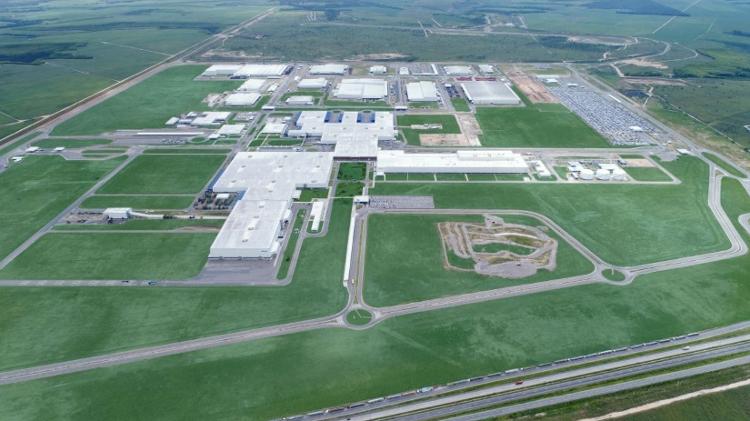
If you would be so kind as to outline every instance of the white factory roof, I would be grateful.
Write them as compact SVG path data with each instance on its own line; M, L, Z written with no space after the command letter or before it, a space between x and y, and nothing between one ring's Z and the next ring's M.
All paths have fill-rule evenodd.
M407 97L409 101L438 101L439 99L437 88L435 83L431 81L421 81L419 82L411 82L406 85L407 93Z
M233 93L227 96L224 101L225 105L230 106L247 106L255 104L260 98L260 94L256 92L242 92L240 93Z
M230 112L203 112L191 122L192 125L197 126L212 126L221 124L227 120L228 120L232 113Z
M320 188L327 187L333 163L333 153L311 152L239 152L227 167L213 186L214 192L244 192L244 196L235 206L211 247L210 257L271 257L279 251L278 235L283 220L288 218L292 200L300 188Z
M223 136L237 136L241 135L242 131L244 130L245 126L244 124L225 124L218 130L216 134Z
M222 174L214 185L213 190L217 192L235 192L246 191L243 199L260 200L286 200L292 198L296 189L304 187L327 187L332 165L333 153L327 152L239 152Z
M377 158L377 171L385 173L394 172L449 173L524 173L528 172L528 167L522 155L509 151L463 150L452 153L407 153L402 150L379 150Z
M240 69L243 65L233 64L217 64L209 67L204 71L203 76L231 76Z
M374 65L369 68L369 72L373 74L386 74L387 70L386 66L380 65Z
M467 81L460 84L469 100L475 104L488 104L505 105L520 104L521 100L512 89L510 86L502 82L490 81Z
M327 79L323 78L307 78L299 81L298 88L303 89L320 89L325 88L328 84Z
M494 66L489 64L479 64L478 67L481 73L490 74L490 73L494 73Z
M286 200L261 200L243 199L236 203L229 216L224 223L221 230L214 240L210 250L210 257L269 257L278 252L280 245L278 235L282 221L288 216L290 199Z
M465 65L453 65L449 66L444 66L445 73L448 75L470 75L474 74L473 70L472 70L471 66Z
M353 99L381 99L387 96L388 90L387 81L381 79L363 78L358 78L354 79L343 79L334 92L334 96L338 98Z
M315 75L323 75L327 74L334 75L342 75L346 73L349 69L349 65L329 63L328 64L314 65L310 67L309 73Z
M315 98L312 96L300 95L296 95L288 98L285 102L290 105L311 105L315 103Z
M270 122L266 123L261 133L264 134L283 134L288 124L281 122Z
M296 128L289 130L288 135L294 137L320 137L322 143L336 144L338 138L350 135L357 135L359 139L368 136L372 137L378 140L395 140L396 133L393 113L389 112L362 113L354 111L336 114L325 111L304 111L299 114L296 123Z
M281 76L291 67L287 64L248 64L243 66L233 74L233 77L241 78L245 78L263 76Z
M342 133L336 137L336 144L334 152L334 157L339 158L376 159L378 152L378 141L377 137L371 134L349 133Z
M236 90L247 92L260 92L267 81L266 79L256 78L248 79Z

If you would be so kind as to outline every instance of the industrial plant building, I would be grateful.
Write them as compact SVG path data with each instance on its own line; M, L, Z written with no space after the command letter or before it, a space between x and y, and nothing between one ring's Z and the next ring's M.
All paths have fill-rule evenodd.
M293 199L301 188L324 188L328 186L333 160L333 153L242 152L237 154L213 186L213 191L221 193L238 193L242 195L241 199L237 202L212 245L209 254L209 258L272 258L279 252L283 230L290 218Z
M314 65L310 67L309 73L313 75L343 75L349 72L349 65L329 63L328 64Z
M261 92L266 84L268 80L264 79L253 78L255 79L248 79L236 90L244 92Z
M387 67L382 65L374 65L369 68L369 73L375 75L383 75L387 73Z
M260 98L260 94L256 92L239 92L230 94L224 99L224 104L227 106L251 106L257 103Z
M316 99L312 96L300 95L296 95L290 97L285 100L286 104L291 106L314 105Z
M328 80L324 78L307 78L299 81L298 88L303 89L322 89L328 87Z
M242 65L236 64L216 64L209 67L203 72L202 76L207 77L230 77L242 68Z
M232 75L232 78L244 79L256 77L279 77L285 74L292 67L287 64L249 64L243 66Z
M414 102L434 102L439 100L439 94L435 83L431 81L421 81L419 82L411 82L406 85L407 95L408 100Z
M354 79L343 79L334 91L334 97L342 99L375 100L380 100L387 96L388 92L388 86L387 81L379 79L365 78L356 78Z
M468 100L477 105L517 105L521 103L520 99L510 86L502 82L492 81L467 81L460 84Z
M379 150L377 157L377 174L386 173L496 173L521 174L528 173L528 166L522 155L509 151L462 150L452 153L409 153L402 150Z

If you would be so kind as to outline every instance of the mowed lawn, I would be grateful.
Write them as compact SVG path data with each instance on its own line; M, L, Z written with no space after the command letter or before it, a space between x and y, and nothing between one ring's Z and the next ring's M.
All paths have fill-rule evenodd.
M598 184L594 185L554 184L458 184L380 183L369 192L374 195L433 195L437 208L519 209L536 211L549 217L607 262L618 265L636 265L721 250L729 247L728 241L707 205L708 177L708 166L697 158L683 157L673 162L663 162L663 166L684 183L677 185Z
M0 369L35 365L115 351L129 348L156 344L331 315L342 309L347 299L346 291L340 284L344 266L352 200L334 200L332 206L330 227L325 237L307 238L301 248L297 269L291 283L283 288L272 287L106 288L2 288L0 296L0 329L3 339L0 343ZM22 257L27 261L34 260L34 264L26 268L16 267L14 275L59 277L74 275L73 271L87 271L90 266L101 272L117 270L128 279L147 270L136 266L148 264L153 275L168 269L172 272L194 270L195 264L205 258L207 244L199 245L205 239L193 238L190 260L169 236L192 236L192 234L157 233L146 245L133 232L128 238L112 233L91 233L73 237L58 237ZM167 245L176 256L164 256L165 251L151 249ZM95 239L80 252L76 248L88 238ZM187 264L187 269L176 268L171 259ZM61 271L48 267L49 263L60 263ZM93 250L95 244L106 247L103 251ZM167 269L155 268L158 259ZM111 247L123 248L121 257ZM48 249L55 244L63 249L58 251ZM7 418L0 408L0 419ZM143 250L127 250L136 246ZM116 267L108 269L105 263ZM78 260L92 258L89 262ZM1 275L8 278L10 272ZM45 268L36 268L43 263Z
M365 331L326 329L290 335L0 387L0 418L53 418L56 413L75 413L80 419L147 418L173 419L200 418L275 418L494 372L630 345L734 323L750 319L750 283L747 276L750 256L644 276L628 286L590 285L393 318ZM47 317L50 325L40 328L39 319L27 321L35 328L32 336L21 321L12 324L14 339L0 342L0 346L14 346L14 354L52 352L60 356L61 346L50 346L42 332L51 331L65 348L81 348L69 332L87 340L86 345L100 350L102 340L127 344L122 335L137 339L136 333L164 323L179 331L179 317L164 317L158 300L149 300L153 307L144 307L135 290L119 289L131 298L132 304L103 293L99 302L95 290L10 289L0 299L12 309L35 302L40 309L29 318ZM200 317L194 318L192 310L190 295L188 291L206 291L176 289L167 314L181 313L203 327L205 319L215 320L215 313L224 313L229 302L233 307L241 291L226 296L226 302L208 301L200 309ZM734 222L741 213L750 212L750 199L738 181L728 180L722 184L723 205ZM107 313L106 324L94 323L72 303L86 296L91 314ZM148 323L127 323L131 318L143 322L146 309L153 314ZM21 310L9 311L0 317L20 319ZM65 323L57 313L72 317L83 324ZM167 297L168 289L159 289L160 298ZM68 335L52 330L61 325ZM322 247L316 257L332 251ZM256 304L243 303L244 311ZM330 376L343 371L347 376ZM184 329L196 329L188 322ZM274 312L286 306L275 305Z
M7 255L89 189L100 179L122 162L122 159L98 161L67 161L60 157L37 156L25 158L23 162L11 165L8 169L0 174L0 196L4 198L0 211L0 257Z
M144 196L124 195L120 196L116 195L102 195L96 194L85 199L81 205L81 209L105 209L111 207L128 207L140 210L175 210L184 209L190 207L196 197L192 194L183 196L181 195L171 196Z
M408 144L415 145L420 145L420 134L454 134L462 132L454 115L402 115L397 117L397 121L398 125L404 134ZM420 130L410 128L411 125L423 125L426 124L440 124L442 128Z
M581 119L562 105L558 104L529 104L524 107L477 107L476 116L483 133L480 139L483 146L488 147L538 147L561 148L584 148L611 147L610 143Z
M590 273L595 268L589 261L552 231L548 231L549 235L558 240L557 267L554 271L539 270L535 275L521 279L508 279L481 275L476 273L445 269L442 243L437 224L442 221L483 223L484 219L481 215L464 215L372 214L368 221L367 252L365 269L364 298L368 304L379 307L419 301L447 296L585 274ZM545 225L538 220L527 217L502 215L507 222L536 226Z
M166 233L55 233L46 234L0 272L1 279L183 279L197 275L205 263L208 255L209 248L215 236L211 233L192 233L188 234Z
M218 169L225 159L225 155L194 155L142 155L136 158L102 187L97 193L105 194L194 194L199 192Z
M201 102L209 94L232 90L240 85L241 81L193 81L207 66L188 65L169 68L154 76L62 123L54 129L53 134L63 136L68 135L94 135L121 129L163 128L165 123L170 117L193 111L207 110L207 105Z

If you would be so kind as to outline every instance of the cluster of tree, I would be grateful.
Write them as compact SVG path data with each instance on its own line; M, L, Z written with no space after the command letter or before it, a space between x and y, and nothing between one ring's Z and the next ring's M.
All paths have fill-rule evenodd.
M0 45L0 63L11 64L39 64L46 60L53 59L92 59L92 56L76 54L76 50L86 45L86 43L47 43L43 44L10 44Z

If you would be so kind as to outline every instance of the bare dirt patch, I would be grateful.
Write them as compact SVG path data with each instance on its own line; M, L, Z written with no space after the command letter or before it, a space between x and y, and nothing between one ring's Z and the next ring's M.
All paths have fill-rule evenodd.
M405 54L395 53L375 53L373 54L364 54L355 56L348 60L357 61L370 61L368 60L377 61L389 61L407 58L411 57Z
M473 271L483 275L516 279L534 275L541 269L552 271L556 266L557 240L553 239L538 227L506 223L502 218L486 214L484 224L460 222L442 222L437 225L442 239L444 252L444 266L450 270L465 271ZM448 253L452 253L459 258L474 261L473 269L460 268L451 263Z
M462 133L452 134L419 134L420 144L424 146L441 146L464 147L481 146L479 136L483 133L473 113L457 113L455 116ZM414 125L410 128L417 129L428 129L437 127L421 127L424 126L443 126L437 125Z
M623 60L618 62L618 64L628 64L641 67L647 67L659 69L664 70L668 69L668 66L662 63L656 61L652 61L642 58L635 59L629 59Z
M651 78L635 78L629 77L622 80L628 83L638 85L650 85L673 86L685 86L687 85L684 81L675 79Z
M645 159L627 159L627 167L631 167L650 168L656 167L653 162L649 160L644 158Z
M508 78L524 93L532 103L555 103L559 102L557 98L548 91L544 85L535 79L520 71L511 71L507 73Z

